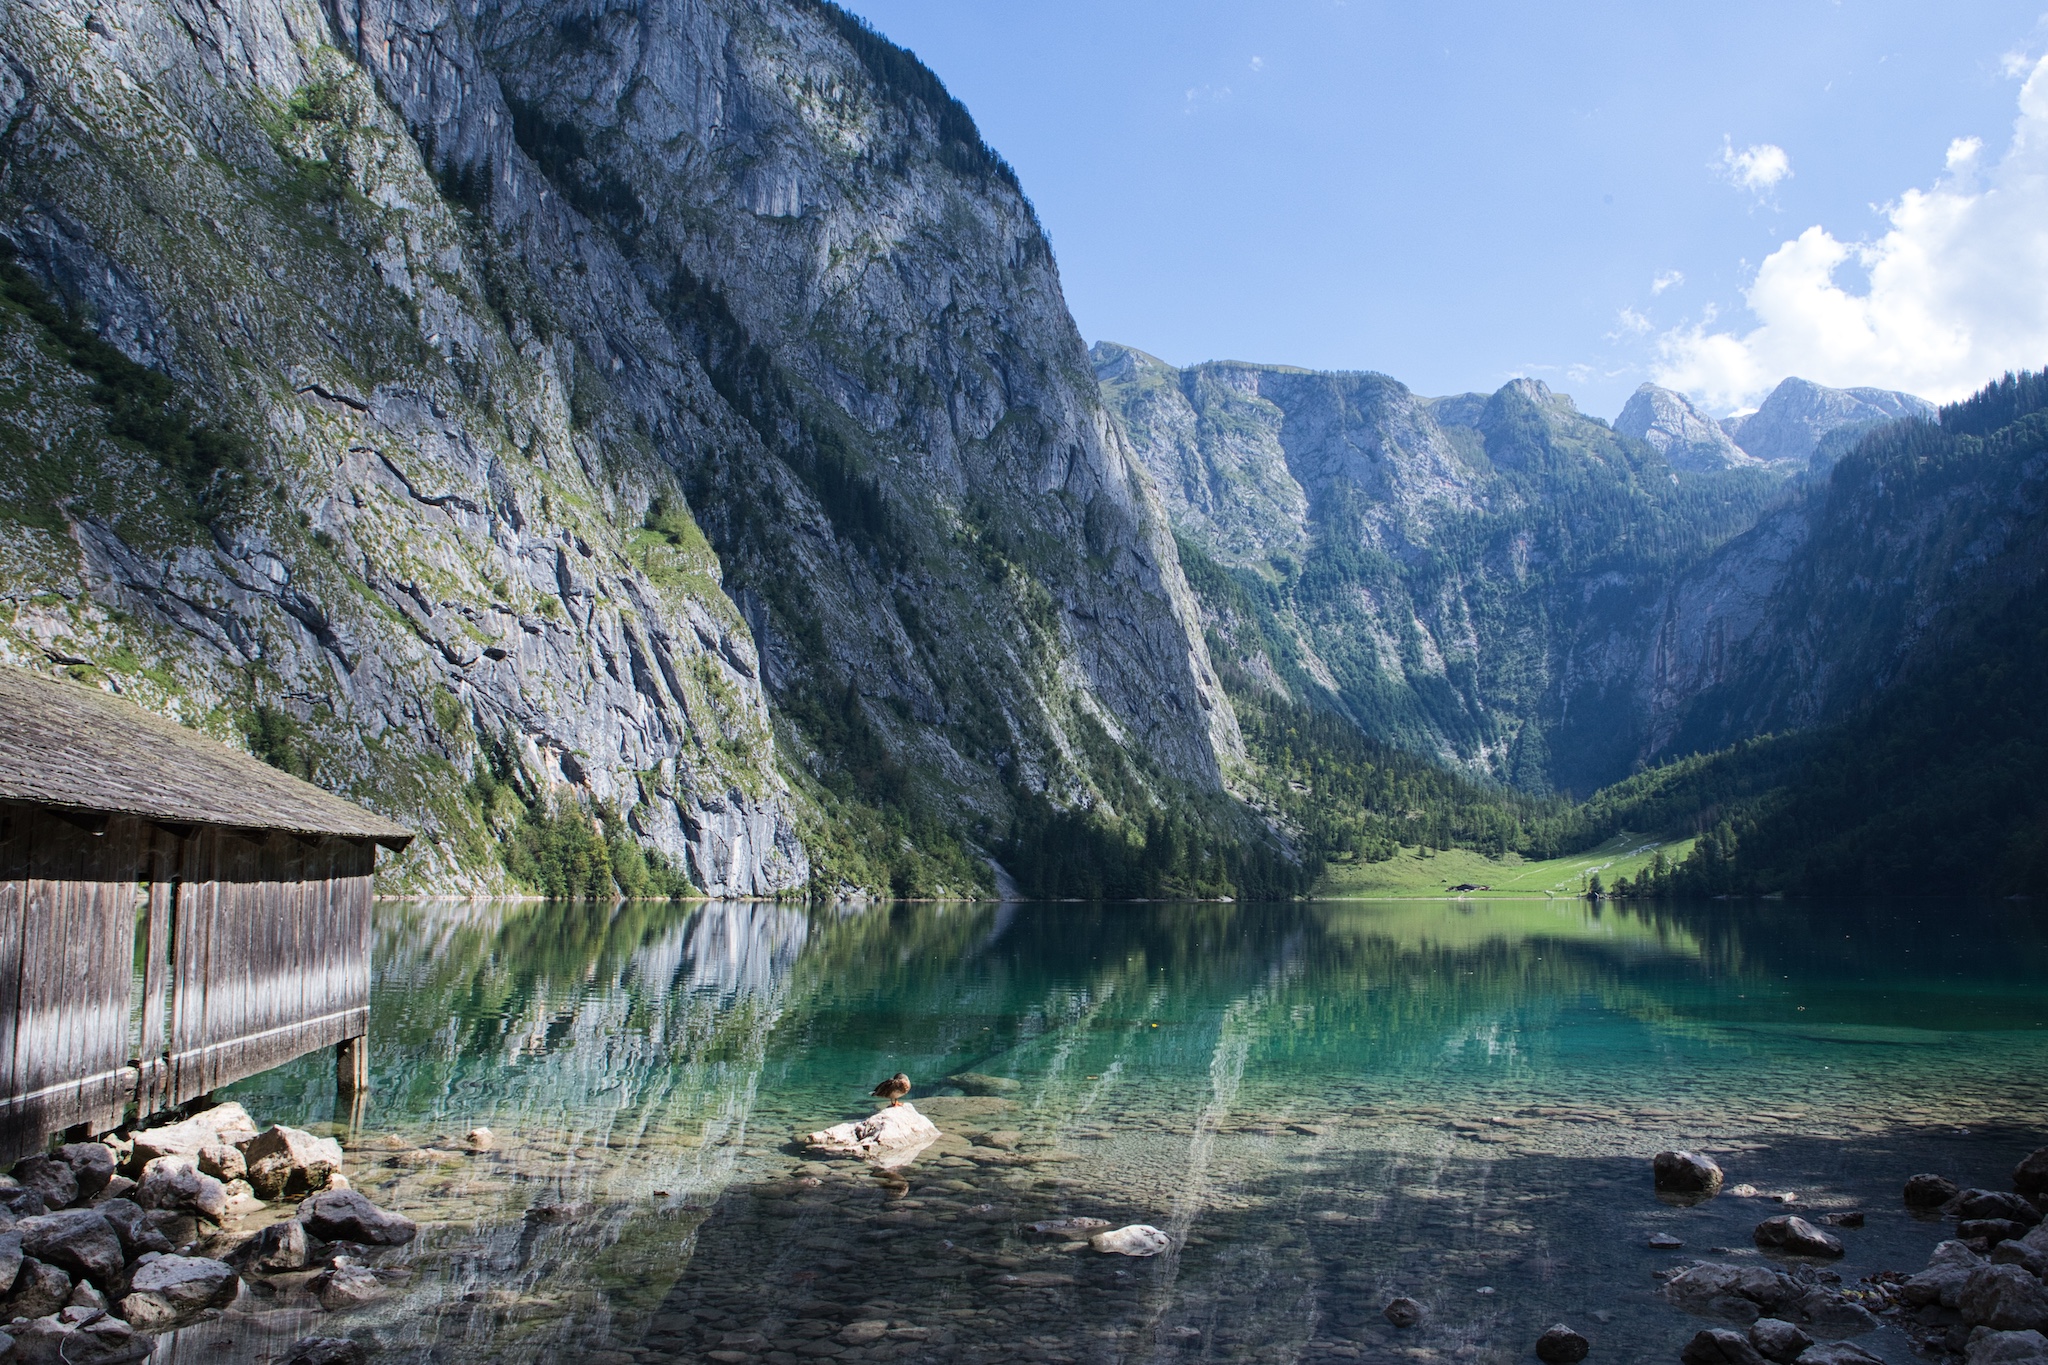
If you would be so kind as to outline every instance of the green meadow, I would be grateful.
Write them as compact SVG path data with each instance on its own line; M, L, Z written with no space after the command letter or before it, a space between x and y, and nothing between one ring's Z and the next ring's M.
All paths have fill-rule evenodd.
M1633 879L1661 850L1674 865L1686 858L1694 840L1666 841L1625 832L1596 847L1568 857L1537 861L1525 860L1511 853L1500 861L1463 849L1437 850L1408 846L1392 859L1381 862L1334 862L1315 886L1313 896L1326 899L1432 897L1463 895L1482 897L1574 896L1582 894L1588 879L1596 872L1607 886L1623 875ZM1486 887L1484 891L1454 892L1459 884Z

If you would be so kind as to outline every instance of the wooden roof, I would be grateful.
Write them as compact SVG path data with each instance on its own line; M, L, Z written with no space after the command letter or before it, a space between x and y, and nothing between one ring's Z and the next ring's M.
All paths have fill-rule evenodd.
M414 836L409 830L263 762L96 688L0 665L0 800L83 812L133 814L177 825L201 824L369 839L400 849Z

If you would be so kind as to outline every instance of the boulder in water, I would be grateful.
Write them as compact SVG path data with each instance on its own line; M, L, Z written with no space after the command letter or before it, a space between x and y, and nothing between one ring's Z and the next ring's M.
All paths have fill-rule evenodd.
M1590 1343L1586 1337L1564 1324L1557 1324L1546 1330L1535 1344L1535 1355L1547 1365L1573 1365L1586 1359L1590 1351Z
M1148 1257L1160 1254L1171 1249L1172 1241L1168 1234L1150 1225L1136 1224L1094 1234L1088 1241L1097 1252L1135 1257Z
M1832 1235L1821 1231L1801 1217L1782 1215L1764 1221L1755 1228L1753 1235L1757 1247L1792 1255L1831 1258L1842 1257L1845 1249L1840 1240Z
M1417 1326L1427 1317L1427 1311L1422 1304L1410 1297L1402 1296L1391 1300L1383 1310L1383 1315L1394 1327L1406 1329Z
M241 1141L237 1146L246 1163L249 1182L259 1196L266 1199L299 1196L326 1189L331 1176L340 1171L344 1159L340 1146L332 1138L318 1138L307 1132L277 1124L266 1131Z
M1960 1188L1952 1181L1938 1174L1924 1173L1911 1176L1904 1186L1903 1199L1908 1207L1925 1209L1938 1208L1957 1196Z
M973 1072L968 1072L946 1077L944 1083L949 1084L972 1096L1005 1096L1021 1090L1021 1082L1010 1078L1000 1077Z
M358 1192L351 1190L326 1190L301 1202L295 1215L312 1236L324 1241L347 1241L367 1245L400 1245L413 1241L419 1226L409 1218L379 1208Z
M1680 1358L1684 1365L1766 1365L1765 1359L1742 1333L1726 1329L1701 1330L1683 1349Z
M944 1134L912 1104L905 1103L882 1109L866 1119L839 1124L809 1135L804 1139L808 1151L818 1155L854 1157L888 1167L905 1163Z
M1778 1365L1787 1365L1815 1343L1813 1337L1793 1323L1775 1318L1764 1318L1751 1325L1748 1336L1751 1343L1762 1356Z
M1962 1220L2012 1220L2030 1228L2042 1222L2042 1215L2029 1199L2018 1193L1977 1189L1961 1191L1954 1206L1954 1214Z
M1657 1153L1653 1160L1653 1184L1658 1193L1700 1200L1711 1198L1720 1192L1724 1179L1722 1169L1710 1158L1687 1151L1674 1150Z

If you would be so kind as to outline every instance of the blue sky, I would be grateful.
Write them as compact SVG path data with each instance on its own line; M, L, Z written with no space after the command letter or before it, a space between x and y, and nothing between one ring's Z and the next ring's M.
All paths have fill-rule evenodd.
M1538 376L1608 418L1645 378L1687 389L1720 412L1745 406L1788 372L1835 384L1877 383L1952 398L2007 365L2048 365L2048 31L2041 2L1891 3L1875 0L1529 5L1363 0L852 0L850 7L934 67L1020 174L1049 231L1083 336L1127 342L1181 363L1221 357L1388 372L1426 394L1493 388L1518 373Z

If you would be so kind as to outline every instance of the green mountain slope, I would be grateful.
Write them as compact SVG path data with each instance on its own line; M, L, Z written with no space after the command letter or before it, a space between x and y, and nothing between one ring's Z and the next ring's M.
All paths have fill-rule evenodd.
M2008 376L1965 403L1942 409L1939 422L1902 424L1873 433L1842 459L1814 509L1812 535L1791 579L1810 618L1827 624L1823 638L1864 639L1892 673L1876 696L1846 716L1810 730L1754 742L1651 772L1598 798L1613 816L1638 828L1689 828L1703 835L1692 857L1662 890L1681 893L1908 894L2037 892L2048 888L2048 622L2048 374Z

